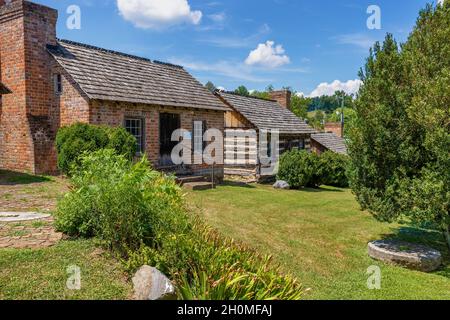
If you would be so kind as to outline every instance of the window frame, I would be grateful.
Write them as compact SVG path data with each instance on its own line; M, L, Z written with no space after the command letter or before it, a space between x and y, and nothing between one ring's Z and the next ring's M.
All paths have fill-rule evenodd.
M54 74L54 79L53 77L54 83L54 91L55 95L59 96L63 94L63 80L62 75L61 73L58 73Z
M145 118L141 117L125 116L123 125L126 131L132 135L136 140L136 145L138 148L135 155L140 156L146 153L146 143L145 122ZM127 122L130 121L138 121L140 125L127 127ZM140 140L131 130L131 128L139 129L140 131Z
M201 155L203 155L204 151L206 148L208 144L208 142L204 140L204 136L207 130L207 121L205 120L195 120L193 121L192 130L192 149L195 154L197 152L196 147L196 143L199 142L195 139L199 137L196 134L196 123L201 123L202 127L202 132L201 136L202 144L202 148Z

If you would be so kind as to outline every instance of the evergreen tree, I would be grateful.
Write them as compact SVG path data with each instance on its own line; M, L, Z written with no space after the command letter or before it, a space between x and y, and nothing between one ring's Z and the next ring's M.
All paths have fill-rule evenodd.
M443 231L450 249L450 219L449 215L450 193L450 113L450 4L447 0L442 6L434 7L429 5L421 12L415 28L401 50L391 35L387 35L383 45L375 44L360 75L363 84L356 102L354 126L351 130L349 150L352 160L350 176L352 188L361 206L373 213L376 218L382 221L395 221L406 217L414 224L436 228Z

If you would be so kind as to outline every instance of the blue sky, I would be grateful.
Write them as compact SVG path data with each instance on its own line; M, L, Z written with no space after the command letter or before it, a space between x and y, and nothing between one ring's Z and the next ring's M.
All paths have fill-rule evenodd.
M231 90L242 84L251 89L261 90L271 83L276 88L289 86L308 95L331 92L335 89L344 89L350 92L358 86L357 74L367 56L369 47L374 41L383 39L386 32L391 32L400 41L404 41L412 29L420 9L429 1L422 0L268 0L33 0L59 10L58 37L159 60L183 65L201 82L212 81L215 85ZM68 7L74 4L81 8L81 29L68 29L66 25ZM367 26L369 5L377 5L381 10L381 30L370 30Z

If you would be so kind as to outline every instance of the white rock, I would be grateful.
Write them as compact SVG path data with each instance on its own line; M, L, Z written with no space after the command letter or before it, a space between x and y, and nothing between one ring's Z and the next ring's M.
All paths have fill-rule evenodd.
M134 276L132 280L134 287L134 298L137 300L176 300L176 293L175 288L169 279L165 275L155 268L145 265L138 270Z
M285 181L280 180L278 181L272 186L276 189L281 189L288 190L290 189L290 185Z

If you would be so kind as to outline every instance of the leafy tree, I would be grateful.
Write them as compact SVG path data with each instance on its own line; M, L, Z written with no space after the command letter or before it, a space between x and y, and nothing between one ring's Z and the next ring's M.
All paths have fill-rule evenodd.
M434 7L430 5L421 11L416 26L401 50L391 35L387 35L383 45L376 43L372 50L364 68L359 74L364 84L360 90L355 108L356 116L353 128L350 132L349 150L352 160L350 173L351 185L361 206L373 213L376 218L382 221L394 221L406 218L414 224L431 227L443 231L450 250L450 218L449 214L450 194L450 113L450 41L450 2L446 1L442 6Z
M208 81L205 85L206 88L211 92L215 92L217 88L216 87L211 81Z
M262 91L264 92L257 91L253 91L250 95L254 97L255 97L263 99L270 99L270 94L268 92Z
M311 102L311 99L309 98L298 96L297 94L293 94L291 98L291 111L299 117L299 118L306 119L308 118L308 108Z
M249 96L250 94L248 90L245 86L241 85L243 86L239 86L235 91L235 93L240 95L243 96Z
M275 91L274 86L271 84L267 86L265 91L267 92L271 92Z
M354 109L345 107L344 110L344 120L345 124L344 129L344 136L347 137L349 136L349 132L352 130L356 116L356 113ZM326 121L329 122L340 122L341 120L341 114L342 110L341 109L337 109L336 111L328 115L327 116Z

